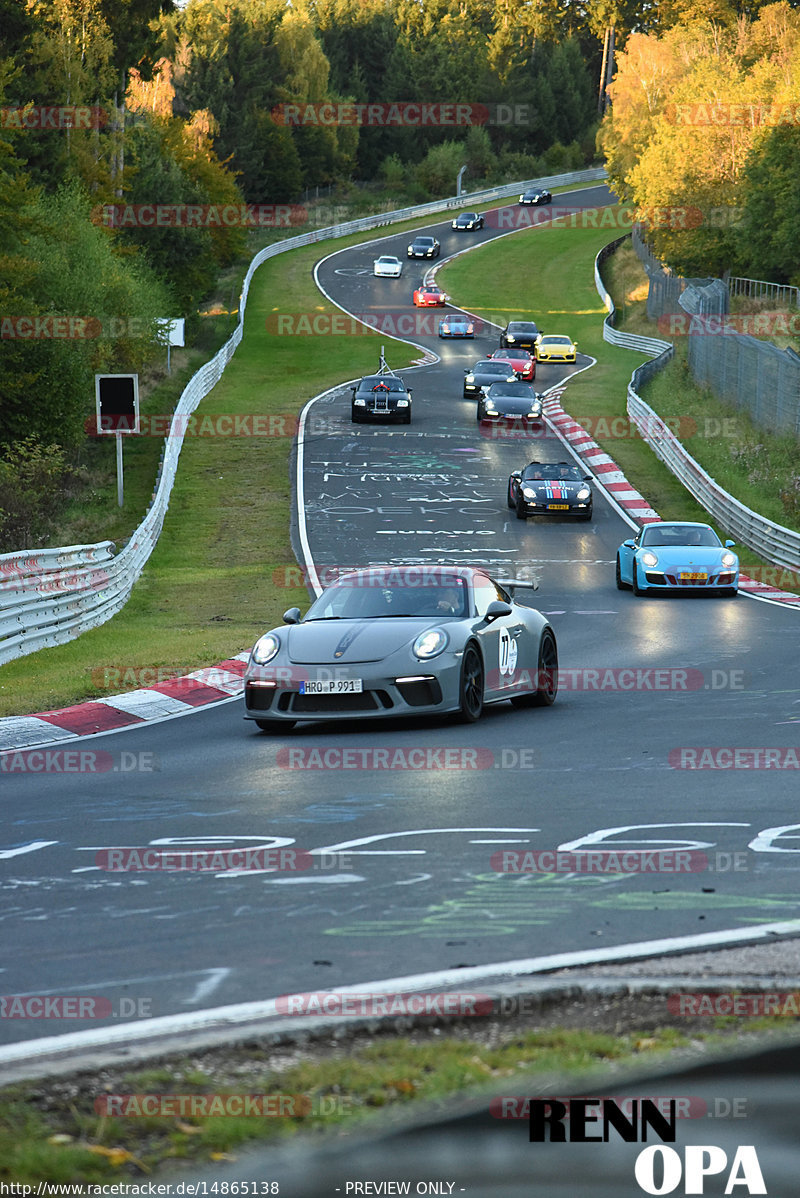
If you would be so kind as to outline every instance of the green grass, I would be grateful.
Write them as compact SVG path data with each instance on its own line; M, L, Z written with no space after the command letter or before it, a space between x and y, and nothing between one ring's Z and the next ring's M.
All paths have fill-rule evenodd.
M713 1032L681 1031L668 1026L613 1035L602 1032L558 1028L534 1031L500 1025L484 1043L465 1027L443 1034L422 1030L409 1037L384 1036L316 1051L289 1045L270 1050L252 1045L167 1061L155 1068L126 1072L121 1068L103 1070L101 1077L86 1075L42 1083L22 1083L0 1091L0 1181L97 1183L157 1177L180 1164L198 1166L216 1159L229 1159L250 1142L278 1142L296 1134L374 1126L377 1111L387 1108L406 1114L416 1104L447 1106L454 1096L489 1100L490 1093L518 1094L524 1083L572 1076L587 1084L593 1074L607 1083L610 1070L657 1064L677 1053L721 1047L737 1033L736 1022ZM104 1095L271 1095L273 1115L108 1115L94 1105ZM784 1026L774 1019L757 1023L773 1029Z
M245 337L218 384L200 406L200 414L257 414L287 418L281 426L287 435L259 437L186 437L163 531L152 556L126 607L111 621L69 643L9 663L0 669L0 716L43 710L110 693L98 681L106 669L132 671L145 667L188 669L214 663L246 648L291 605L307 606L308 590L275 583L276 570L296 563L289 544L291 493L288 460L295 419L309 397L340 381L375 369L381 342L386 344L388 361L395 367L407 364L419 351L382 336L287 337L266 333L266 316L273 310L334 312L315 289L311 277L312 266L329 248L311 247L265 263L255 274L248 301Z

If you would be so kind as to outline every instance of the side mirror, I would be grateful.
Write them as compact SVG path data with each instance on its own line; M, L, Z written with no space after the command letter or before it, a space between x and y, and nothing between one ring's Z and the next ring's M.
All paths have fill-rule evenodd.
M287 610L283 615L283 622L290 625L299 624L301 617L301 612L298 607L294 607Z
M489 605L486 612L485 619L488 623L500 617L513 614L511 605L506 602L498 600L494 600Z
M631 549L635 548L635 541L632 539L628 539L623 542L623 546Z
M519 470L515 470L514 472L513 470L511 477L515 478L520 479L523 473Z
M728 539L724 542L726 548L730 548L735 546L736 542L732 540Z
M594 481L592 475L586 474L583 477L583 481L586 482L590 482Z

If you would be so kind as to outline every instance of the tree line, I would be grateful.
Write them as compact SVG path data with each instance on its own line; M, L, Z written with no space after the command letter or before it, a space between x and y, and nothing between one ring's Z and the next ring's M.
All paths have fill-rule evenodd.
M617 73L609 91L613 105L598 135L615 192L634 203L650 226L649 238L656 252L679 273L689 276L735 274L800 286L800 186L800 9L784 1L751 7L754 13L715 19L694 13L659 36L633 32L617 60Z

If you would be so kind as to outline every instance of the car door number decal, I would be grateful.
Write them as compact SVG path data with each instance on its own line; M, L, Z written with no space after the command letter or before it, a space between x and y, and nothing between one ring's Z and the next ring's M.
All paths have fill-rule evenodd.
M499 671L501 675L510 675L514 673L517 663L518 648L516 640L511 637L507 629L502 629L500 633L499 642Z

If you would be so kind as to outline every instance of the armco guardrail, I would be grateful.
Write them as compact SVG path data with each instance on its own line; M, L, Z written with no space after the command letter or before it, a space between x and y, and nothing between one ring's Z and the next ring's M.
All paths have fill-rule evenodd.
M245 307L254 270L272 257L313 243L458 208L510 197L528 186L541 185L549 188L598 181L606 177L604 169L598 168L521 182L360 219L298 235L265 248L254 257L245 276L239 304L239 324L228 342L190 380L177 403L163 453L157 486L147 514L119 555L112 556L112 543L0 555L0 663L65 642L105 622L124 606L158 539L165 518L182 444L187 418L219 380L242 338ZM21 561L36 563L29 569L18 568Z
M622 332L614 328L616 313L615 305L602 280L600 268L603 262L622 244L630 239L631 235L626 234L603 247L596 257L594 267L596 289L606 308L608 315L604 318L603 329L603 340L618 347L626 348L657 357L672 347L671 343L655 338Z
M720 526L735 539L772 563L794 571L800 570L800 534L765 518L742 504L717 484L686 450L682 444L660 420L657 415L638 395L633 380L628 389L627 411L645 440L659 457Z
M735 539L774 564L793 570L800 570L800 534L771 521L746 507L718 485L687 451L654 410L641 399L638 390L666 365L673 355L675 349L671 343L647 337L631 338L635 345L618 339L625 336L609 325L614 315L614 304L602 281L599 266L628 237L622 237L603 248L595 260L595 279L597 290L609 313L604 322L604 340L648 353L657 353L659 357L636 368L627 389L627 412L644 440L715 521ZM641 342L649 342L652 348L644 348Z

